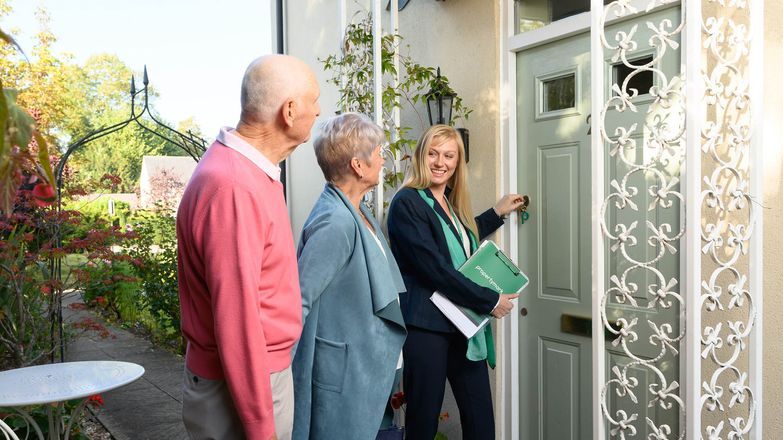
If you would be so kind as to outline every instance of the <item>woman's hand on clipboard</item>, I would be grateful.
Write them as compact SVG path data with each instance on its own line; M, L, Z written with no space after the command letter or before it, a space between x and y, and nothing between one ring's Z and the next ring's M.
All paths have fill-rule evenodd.
M520 295L515 293L513 294L501 294L498 304L494 308L491 313L492 316L498 319L502 318L509 314L513 308L514 304L511 300L515 299Z

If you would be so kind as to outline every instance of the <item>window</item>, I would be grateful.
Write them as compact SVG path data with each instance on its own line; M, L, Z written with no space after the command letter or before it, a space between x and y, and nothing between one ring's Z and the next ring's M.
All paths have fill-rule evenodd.
M653 85L653 78L654 76L652 71L637 71L635 75L630 78L627 87L627 92L632 94L632 89L636 89L639 95L649 94L650 90ZM619 63L612 66L612 79L613 83L621 87L623 83L636 69L627 66L623 63ZM645 57L629 60L630 64L637 66L645 65L650 63L654 60L652 56Z
M543 103L543 113L550 112L559 110L563 110L575 107L576 87L575 73L571 73L566 75L542 81Z

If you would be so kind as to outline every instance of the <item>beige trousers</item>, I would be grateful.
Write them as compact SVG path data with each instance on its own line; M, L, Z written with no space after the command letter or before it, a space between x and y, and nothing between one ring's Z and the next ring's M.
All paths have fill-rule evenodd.
M233 400L224 380L210 380L195 375L186 368L183 389L183 421L189 436L194 440L225 440L244 439L245 435L242 424L236 412ZM294 408L294 396L291 366L284 370L270 375L274 411L275 427L278 440L290 440L292 435Z

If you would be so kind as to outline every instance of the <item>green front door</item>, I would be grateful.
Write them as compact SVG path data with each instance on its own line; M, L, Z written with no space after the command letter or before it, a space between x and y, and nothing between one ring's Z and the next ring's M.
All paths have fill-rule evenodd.
M586 122L590 107L590 77L589 34L585 33L522 52L517 55L518 167L518 190L531 196L530 219L519 227L520 266L529 273L532 282L518 304L521 313L519 330L520 356L520 439L578 440L591 438L591 342L590 335L561 332L561 321L589 323L591 312L590 220L590 139Z
M519 227L519 264L530 275L531 283L519 301L520 439L577 440L592 438L593 391L592 364L592 301L603 294L591 292L591 217L590 62L590 33L585 32L517 53L517 163L519 192L531 195L530 219ZM660 348L648 343L651 331L647 321L666 322L679 329L679 309L647 308L651 298L648 287L658 283L647 271L633 269L627 279L640 287L634 295L637 306L610 300L606 308L609 321L638 318L638 340L626 350L612 345L613 336L609 333L599 335L606 338L606 352L600 354L606 362L607 381L613 373L612 367L630 365L631 376L637 379L636 403L608 389L608 412L614 416L620 410L639 416L635 423L638 438L647 438L650 429L646 420L669 423L677 432L678 412L647 405L654 397L648 385L656 382L655 371L634 363L632 355L642 359L655 359ZM609 210L606 227L613 228L616 223L643 225L636 229L637 246L629 250L629 257L642 261L656 248L648 246L647 220L659 225L665 220L677 225L680 219L672 217L673 210L648 209L652 195L645 199L650 183L641 172L629 177L639 188L638 211ZM606 117L607 133L614 133L615 127L644 126L652 100L644 78L636 78L644 88L634 101L638 108L636 113L610 111ZM673 8L611 26L628 28L638 23L639 41L648 42L646 21L657 23L666 18L679 23L679 9ZM605 192L611 192L609 181L623 178L629 167L604 150L606 174ZM629 266L628 261L607 247L605 265L607 270L605 285L611 286L610 275L620 276ZM604 89L611 94L611 85L628 73L613 63L607 51ZM679 260L670 254L655 264L656 270L678 279ZM676 73L679 66L679 52L671 51L656 67L669 74ZM658 367L669 383L678 377L679 361L672 357ZM638 130L639 160L643 160L647 132L642 127ZM652 51L641 46L634 59L652 56Z

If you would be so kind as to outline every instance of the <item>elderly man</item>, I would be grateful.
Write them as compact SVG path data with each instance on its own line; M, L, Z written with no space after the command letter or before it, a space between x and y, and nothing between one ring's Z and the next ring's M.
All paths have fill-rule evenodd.
M319 89L314 73L305 63L290 56L272 55L254 60L244 74L241 93L241 117L236 129L223 128L198 165L185 191L177 216L179 263L179 288L182 329L187 345L183 408L183 421L193 439L285 439L291 437L293 418L293 388L291 372L291 350L301 333L301 300L294 245L281 182L279 163L309 138L312 126L319 113Z

